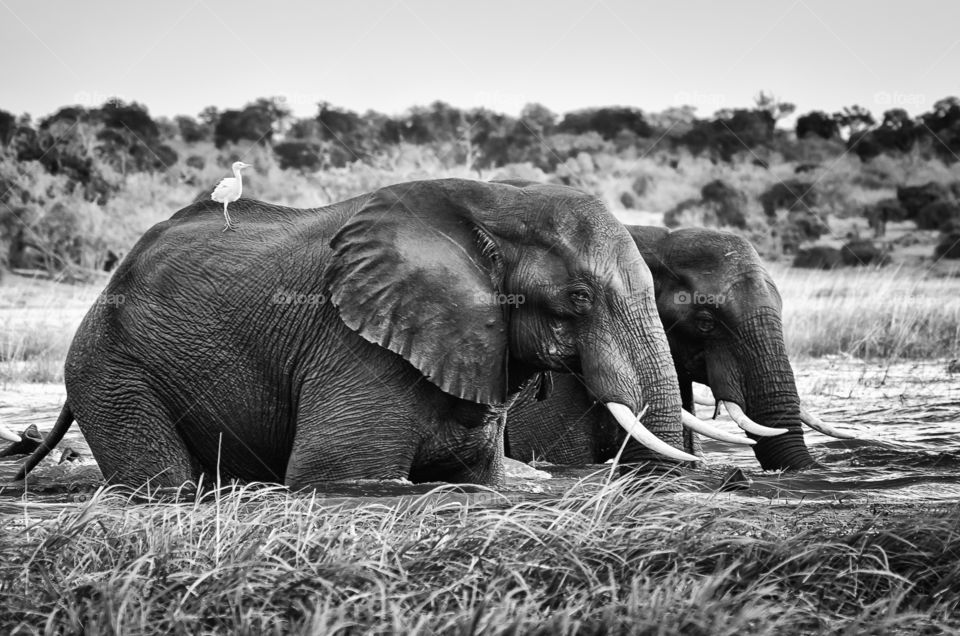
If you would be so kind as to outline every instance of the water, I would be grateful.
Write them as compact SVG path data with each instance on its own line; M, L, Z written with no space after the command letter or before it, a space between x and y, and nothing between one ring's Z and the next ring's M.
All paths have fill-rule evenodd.
M823 468L797 473L763 473L749 448L705 440L706 469L687 472L682 481L694 491L715 495L722 481L737 467L753 482L745 488L724 492L721 496L784 503L812 500L833 501L844 504L960 502L960 374L949 374L947 360L888 363L868 362L840 357L796 361L794 365L803 406L823 419L858 435L858 440L838 440L807 430L806 442ZM63 442L31 476L27 498L34 504L64 504L82 500L101 484L99 472L75 423ZM65 395L62 385L18 385L5 387L0 416L15 431L35 423L44 434L53 426ZM579 480L600 480L607 476L610 467L541 467L554 476L547 481L528 477L510 477L504 501L552 496L576 485ZM431 485L405 485L401 483L360 482L333 486L324 495L335 500L394 500L399 497L415 497L432 489ZM0 512L14 512L23 500L23 484L0 486ZM17 462L0 460L0 484L7 484L17 469ZM61 450L67 446L80 454L80 461L56 464ZM491 493L467 486L462 496L497 498ZM738 429L723 416L717 424L731 432ZM706 417L711 409L700 407L700 417Z

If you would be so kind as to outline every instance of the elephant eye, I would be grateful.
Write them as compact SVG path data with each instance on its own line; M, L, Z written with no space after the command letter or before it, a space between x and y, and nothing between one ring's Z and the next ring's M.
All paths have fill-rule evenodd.
M698 330L702 333L709 333L716 327L716 321L713 316L705 312L699 312L695 318L695 324Z
M589 311L593 303L593 296L591 291L585 287L576 287L569 292L569 297L576 311L581 312Z

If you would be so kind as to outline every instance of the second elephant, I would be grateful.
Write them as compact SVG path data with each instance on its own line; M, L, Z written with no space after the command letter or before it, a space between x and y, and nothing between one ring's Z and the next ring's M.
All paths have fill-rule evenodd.
M699 228L669 230L665 228L636 226L627 228L654 276L656 300L676 368L685 409L694 412L693 381L709 385L717 399L728 405L737 419L788 431L776 436L752 435L756 457L763 469L802 469L816 465L804 441L801 422L821 423L801 410L793 373L784 345L780 294L753 247L745 240L731 233ZM576 464L601 462L614 457L623 439L606 415L597 409L588 389L574 376L556 377L555 397L540 403L524 397L508 412L507 455L525 462L535 458L557 463ZM685 442L687 452L699 451L696 437L688 432Z

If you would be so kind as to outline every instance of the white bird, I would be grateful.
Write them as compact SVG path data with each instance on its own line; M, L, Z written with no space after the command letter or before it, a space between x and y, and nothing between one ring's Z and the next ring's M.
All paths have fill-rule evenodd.
M215 201L223 203L224 214L226 223L223 231L233 228L228 210L228 204L239 199L242 193L242 183L241 170L252 166L240 161L232 163L234 178L226 178L222 179L212 192L211 199Z

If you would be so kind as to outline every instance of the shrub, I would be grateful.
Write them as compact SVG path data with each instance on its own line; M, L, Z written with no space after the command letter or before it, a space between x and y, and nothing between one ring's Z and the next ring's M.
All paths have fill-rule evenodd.
M866 240L853 240L843 245L840 252L843 263L848 266L856 266L875 265L880 266L888 264L890 261L889 255L885 252L877 247L872 241Z
M929 230L940 230L944 229L952 222L960 221L960 205L950 200L941 200L930 203L922 208L921 208L915 219L918 229Z
M760 195L760 202L766 215L771 218L775 216L777 210L783 209L789 212L806 210L815 207L819 201L819 194L814 183L792 179L775 183Z
M288 141L277 144L273 149L282 169L295 169L304 172L311 172L320 169L322 163L319 145L304 141Z
M746 229L747 223L745 212L747 199L745 194L722 180L717 179L705 184L701 190L701 197L703 202L713 207L718 221L718 225Z
M933 181L917 186L902 186L897 188L897 198L905 211L907 219L916 220L922 208L932 203L949 200L952 198L948 189L939 183Z
M935 249L934 254L935 258L952 259L960 259L960 232L952 232L943 236Z
M792 266L798 268L830 270L843 266L840 250L836 248L828 246L811 246L813 247L799 250L793 260Z

